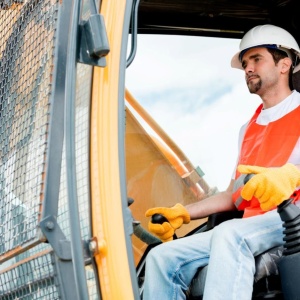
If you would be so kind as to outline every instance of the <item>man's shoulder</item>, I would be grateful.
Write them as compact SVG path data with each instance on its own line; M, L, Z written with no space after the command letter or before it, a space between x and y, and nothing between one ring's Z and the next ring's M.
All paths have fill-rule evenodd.
M288 101L283 101L283 107L286 106L287 106L294 109L298 107L300 104L300 92L299 92L295 90L294 90L290 96L286 99Z
M294 90L293 92L293 96L299 101L300 104L300 92L299 92L296 90Z

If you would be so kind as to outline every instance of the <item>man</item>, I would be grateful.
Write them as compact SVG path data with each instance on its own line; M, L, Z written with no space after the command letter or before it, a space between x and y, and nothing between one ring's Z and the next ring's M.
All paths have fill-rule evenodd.
M250 92L260 96L262 103L249 121L241 128L239 138L239 155L236 169L227 190L185 207L178 203L172 208L159 207L148 210L145 215L149 217L157 213L163 214L169 221L162 224L149 223L149 230L158 236L163 241L170 241L176 229L191 220L206 217L213 213L237 209L244 210L243 218L226 221L212 230L162 244L151 250L147 258L144 293L144 300L157 300L186 299L185 293L199 267L208 266L203 299L210 300L226 299L230 300L251 299L255 269L254 257L273 247L283 245L282 223L276 209L283 200L293 197L295 203L299 205L300 194L296 191L300 184L300 94L291 88L289 83L292 71L297 70L297 59L300 55L299 46L293 37L284 29L271 25L256 26L245 34L240 44L240 50L232 59L232 67L243 69L245 73L245 80ZM247 173L257 174L241 187L241 183Z

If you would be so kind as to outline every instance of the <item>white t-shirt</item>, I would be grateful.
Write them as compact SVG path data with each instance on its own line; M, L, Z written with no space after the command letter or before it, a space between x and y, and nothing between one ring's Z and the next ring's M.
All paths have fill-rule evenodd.
M270 122L276 121L299 106L300 104L300 94L295 89L286 99L282 101L278 104L270 108L262 110L257 119L256 123L260 125L266 125ZM291 155L287 162L295 164L300 164L300 136ZM240 151L245 132L247 126L249 121L241 127L239 134L238 144L239 154ZM236 167L235 168L232 177L233 180L235 176Z

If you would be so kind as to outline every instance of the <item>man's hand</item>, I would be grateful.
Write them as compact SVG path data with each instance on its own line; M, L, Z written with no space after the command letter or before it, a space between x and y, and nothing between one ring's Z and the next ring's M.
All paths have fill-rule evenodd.
M164 242L172 240L176 229L178 229L183 223L187 225L190 221L190 216L188 212L183 205L177 203L176 205L170 208L160 207L154 208L147 210L145 216L150 217L156 214L160 214L164 216L169 222L165 222L162 224L155 224L149 221L148 225L149 231L157 236Z
M262 210L267 211L274 208L290 197L295 190L300 184L300 172L297 167L292 164L288 163L283 166L276 168L267 168L255 166L239 165L237 170L241 173L246 174L257 174L250 179L245 185L242 190L241 193L242 198L249 201L254 197L258 199L260 203Z

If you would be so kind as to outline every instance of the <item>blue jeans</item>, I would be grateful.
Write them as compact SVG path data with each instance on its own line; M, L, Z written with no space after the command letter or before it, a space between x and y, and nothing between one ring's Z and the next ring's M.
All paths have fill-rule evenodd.
M273 247L278 246L283 244L282 222L279 215L275 209L262 215L241 219L235 219L227 221L207 232L200 233L187 237L164 243L152 249L148 255L146 262L146 266L145 283L143 297L144 300L173 300L186 299L185 292L188 288L198 268L208 265L208 268L203 299L208 300L246 300L251 299L252 295L255 270L255 262L254 257Z

